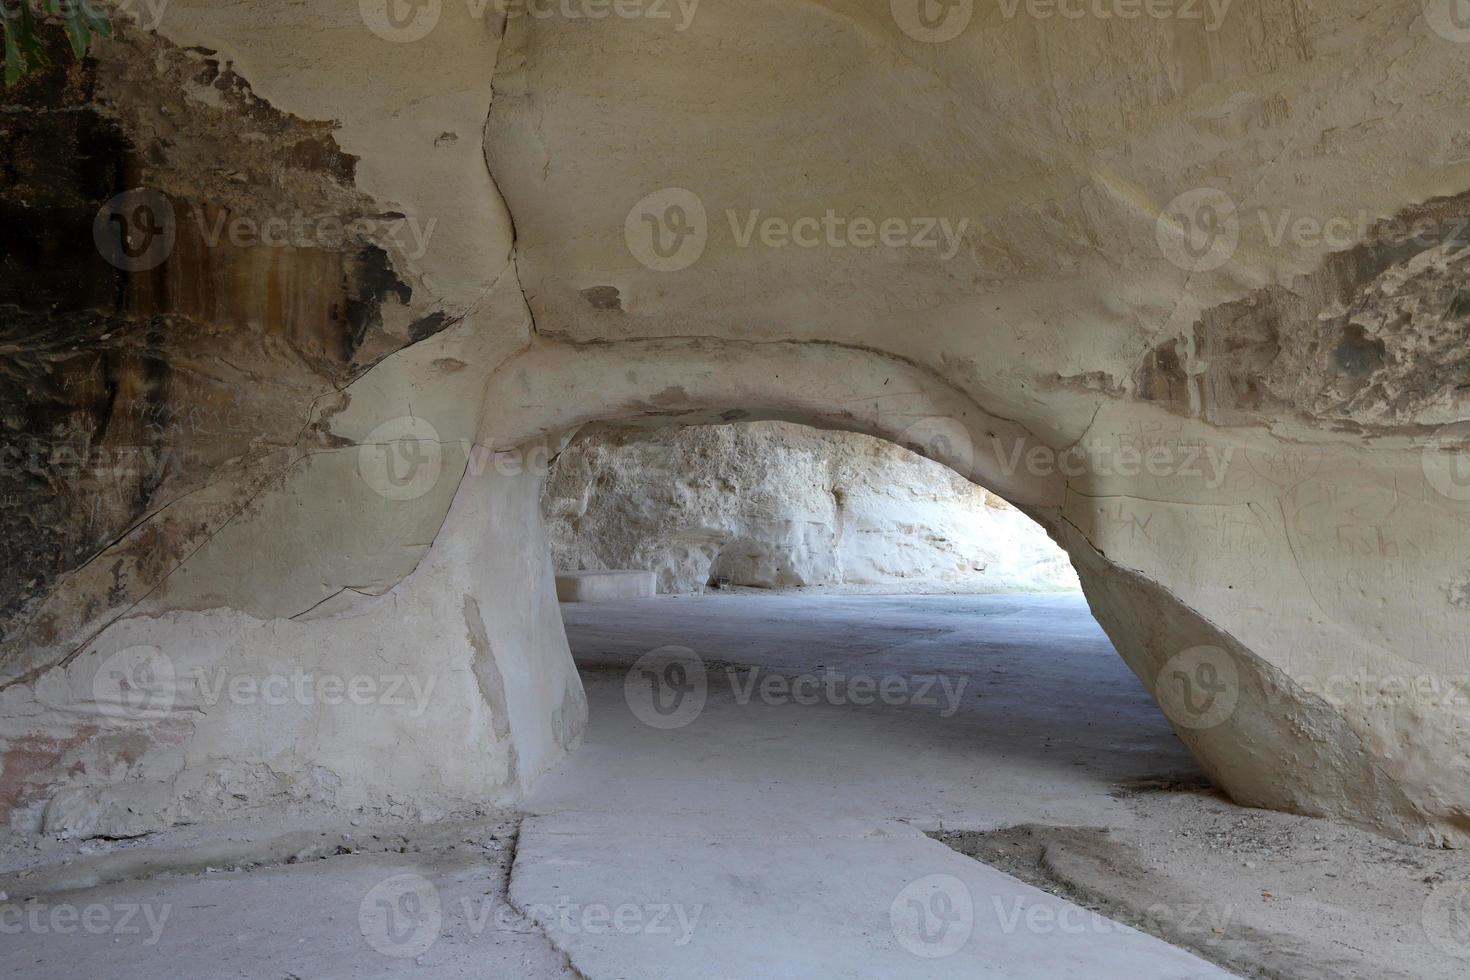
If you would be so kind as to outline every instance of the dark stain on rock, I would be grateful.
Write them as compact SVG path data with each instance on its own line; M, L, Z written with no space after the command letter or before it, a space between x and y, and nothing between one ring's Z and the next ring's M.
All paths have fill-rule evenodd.
M1461 289L1456 291L1449 308L1449 315L1453 318L1461 320L1470 320L1470 290Z
M1368 336L1363 328L1355 324L1348 324L1343 330L1342 335L1334 354L1334 361L1340 371L1360 377L1369 375L1383 368L1386 362L1386 345L1382 340Z
M384 330L383 304L408 304L412 288L393 271L390 256L372 242L238 243L216 231L294 213L335 218L344 227L381 209L353 186L357 160L335 144L335 123L298 119L271 106L208 49L182 49L119 22L116 37L80 63L71 57L60 32L47 32L51 60L0 97L0 426L0 531L8 556L0 568L0 666L22 624L36 616L26 641L47 644L88 618L133 600L173 566L189 540L208 533L238 508L219 504L210 520L182 516L165 531L129 530L148 514L221 477L220 465L245 465L295 441L318 398L349 384L375 362L453 322L441 314ZM109 263L95 243L92 227L106 201L137 186L157 190L172 208L176 241L166 259L152 269L128 272ZM41 602L61 577L120 541L119 567L106 586L65 609L61 620ZM218 106L188 94L198 84L222 93Z
M619 288L609 285L600 285L583 289L579 293L588 303L594 309L602 311L615 311L622 312L621 298Z
M1187 408L1189 404L1188 380L1179 350L1179 341L1175 339L1154 349L1147 354L1137 376L1138 397L1143 400L1156 402L1172 408Z
M444 311L437 311L415 321L410 328L410 341L416 343L435 335L443 330L454 322Z
M651 396L650 403L659 407L686 407L690 400L688 394L682 386L671 386Z
M94 111L73 111L77 102L91 96L91 78L77 79L82 69L61 70L71 59L56 52L49 67L31 74L15 92L6 92L6 112L0 113L0 223L7 231L0 239L0 304L28 312L53 314L82 310L114 310L119 308L123 275L105 262L93 244L92 224L99 205L117 192L131 148L117 124Z
M1114 396L1120 395L1122 390L1114 376L1107 372L1098 370L1071 375L1053 374L1043 380L1043 385L1050 390L1078 390L1104 393ZM1176 348L1172 353L1176 361L1178 356Z
M288 167L321 172L349 186L355 179L357 157L343 151L332 135L337 123L304 120L281 111L254 93L250 83L229 65L221 63L213 50L201 47L185 49L194 67L191 80L224 94L234 113L248 121L255 132L275 139L274 158ZM191 71L186 68L182 73L188 75Z
M395 274L386 251L376 245L366 245L359 250L349 268L344 269L342 290L346 297L343 308L346 345L345 354L350 361L362 346L369 329L382 329L381 309L384 300L390 295L395 296L404 306L408 304L413 290Z

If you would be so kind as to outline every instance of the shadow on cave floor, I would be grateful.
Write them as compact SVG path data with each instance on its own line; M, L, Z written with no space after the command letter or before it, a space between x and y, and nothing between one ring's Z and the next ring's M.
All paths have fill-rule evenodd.
M917 764L942 764L949 780L993 780L1002 773L1057 774L1070 784L1083 779L1096 791L1152 783L1202 784L1205 779L1144 688L1120 658L1078 594L898 596L744 592L564 605L562 612L573 654L591 694L611 685L610 697L593 697L593 739L606 710L631 716L621 688L629 668L643 655L667 645L688 648L707 666L709 712L724 718L743 709L798 712L797 723L809 734L788 748L801 753L815 725L830 725L833 738L874 736L905 747ZM870 760L877 766L899 762L882 751Z

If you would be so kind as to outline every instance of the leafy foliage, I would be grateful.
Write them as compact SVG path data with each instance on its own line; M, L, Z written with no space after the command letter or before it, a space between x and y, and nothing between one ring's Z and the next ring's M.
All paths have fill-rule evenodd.
M0 0L0 30L3 34L4 81L7 86L13 85L28 72L46 65L48 60L40 32L41 24L59 21L69 41L74 56L80 58L85 55L96 37L111 37L111 23L94 0Z

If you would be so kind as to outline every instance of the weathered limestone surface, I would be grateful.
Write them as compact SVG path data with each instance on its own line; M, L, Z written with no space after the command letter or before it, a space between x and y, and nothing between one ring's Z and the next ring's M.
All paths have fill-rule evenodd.
M690 19L503 16L494 5L426 4L411 25L369 30L374 4L174 1L152 33L128 27L90 63L35 77L6 97L6 228L0 274L5 445L152 451L147 466L6 466L2 526L16 550L0 582L0 808L16 824L87 833L277 798L451 806L514 791L574 742L582 709L553 608L530 447L595 421L785 420L882 436L941 461L1027 511L1068 547L1101 621L1219 783L1239 801L1335 816L1424 843L1465 843L1470 827L1464 677L1470 675L1466 386L1465 218L1470 214L1470 49L1436 2L1236 0L1218 20L1041 17L1001 4L952 5L951 38L924 41L903 2L697 4ZM190 667L308 665L372 675L405 663L438 680L434 704L417 720L322 702L198 707L180 687L168 711L116 727L102 694L125 690L100 665L140 644ZM101 264L92 241L99 206L136 186L170 201L176 241L165 263L139 272ZM367 225L289 246L209 237L219 214L263 220L301 212ZM148 671L126 674L128 706L164 690ZM409 732L386 763L361 749Z
M903 591L997 591L1077 588L1077 579L1067 557L1035 522L954 471L887 442L848 432L825 432L782 422L658 428L630 426L588 427L555 459L541 502L557 570L640 568L657 572L660 592L700 592L710 584L781 588L809 586L872 586Z

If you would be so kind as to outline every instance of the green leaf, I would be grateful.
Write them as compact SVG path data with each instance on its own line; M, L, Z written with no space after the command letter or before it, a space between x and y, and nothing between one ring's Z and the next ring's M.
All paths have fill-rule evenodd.
M5 83L8 87L14 85L27 71L44 63L44 56L35 33L35 21L29 8L23 4L13 11L0 2L0 24L4 30Z
M25 69L15 37L15 29L7 18L3 21L4 39L4 82L7 87L13 86L21 77Z
M4 79L6 87L12 86L28 72L48 64L45 47L40 38L36 16L27 0L0 0L0 31L3 35ZM60 18L74 55L79 59L86 55L95 37L112 37L112 29L108 18L95 4L97 0L46 0L37 7L43 12Z
M62 18L64 30L70 42L74 56L79 59L85 56L91 41L91 32L85 17L83 0L50 0L50 12Z
M45 66L49 61L40 37L36 19L28 6L20 5L20 16L21 30L19 39L21 47L21 60L23 64L22 72Z
M94 35L109 39L112 35L112 29L109 20L99 7L95 6L95 0L81 0L80 7L86 23Z

